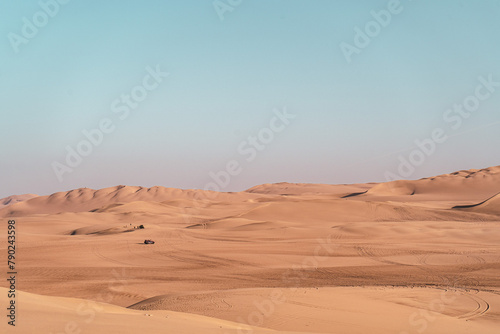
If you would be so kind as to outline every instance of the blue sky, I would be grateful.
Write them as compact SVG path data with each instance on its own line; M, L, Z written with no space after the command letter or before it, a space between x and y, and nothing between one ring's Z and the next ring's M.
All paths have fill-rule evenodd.
M412 179L458 170L498 165L500 87L496 87L456 129L442 117L448 109L474 95L482 77L500 81L499 0L463 1L400 0L398 14L389 11L391 1L275 0L219 0L231 9L219 15L212 0L168 0L121 1L73 0L61 5L56 0L28 1L9 0L0 2L0 100L2 108L0 166L1 183L0 197L25 193L45 194L82 187L101 188L120 184L203 189L212 179L209 174L225 170L228 161L238 161L240 169L237 175L231 175L229 184L219 184L222 191L239 191L258 184L277 182L349 183L386 180L387 172ZM54 161L66 166L67 147L76 148L85 138L81 131L98 128L100 120L112 119L114 127L81 163L59 179L54 171ZM123 121L112 111L111 103L141 84L150 69L158 68L169 73ZM237 149L249 139L267 128L275 115L274 110L285 110L296 117L249 161ZM366 33L366 25L382 10L390 12L391 20L370 38L370 43L347 61L340 46L343 42L355 47L356 27ZM428 139L437 127L448 137L406 175L397 172L403 158L407 160L418 148L414 141ZM37 19L40 26L34 36L24 37L26 20L32 24ZM43 12L42 3L52 4L53 18ZM27 38L15 47L13 38Z

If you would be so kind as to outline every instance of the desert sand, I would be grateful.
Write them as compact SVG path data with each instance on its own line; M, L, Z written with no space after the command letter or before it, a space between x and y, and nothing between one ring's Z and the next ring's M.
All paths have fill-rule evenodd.
M500 170L499 166L478 170L469 170L413 181L343 185L297 184L284 183L260 185L239 193L219 193L158 187L151 188L120 186L97 190L85 188L43 196L21 196L1 201L2 235L7 236L7 220L15 219L17 228L17 318L15 327L9 326L4 314L0 333L246 333L407 333L498 333L500 325ZM8 281L0 282L0 303L6 315ZM7 237L1 237L0 254L7 255ZM155 245L144 245L144 239L154 239Z

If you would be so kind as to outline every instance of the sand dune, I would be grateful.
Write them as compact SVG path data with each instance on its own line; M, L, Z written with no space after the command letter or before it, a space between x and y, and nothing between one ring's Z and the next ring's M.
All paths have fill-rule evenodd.
M480 203L472 205L459 206L453 207L456 209L464 209L473 212L477 212L496 215L500 215L500 193Z
M413 202L420 202L427 201L455 203L459 202L465 205L475 203L498 193L500 186L500 166L478 170L471 170L463 171L417 180L401 180L377 184L372 187L365 192L355 192L346 197L358 197L363 200L375 200Z
M417 186L416 185L417 182L405 181L395 181L391 182L379 184L367 191L367 194L372 195L388 196L395 195L400 195L404 196L408 195L410 196L415 194Z
M15 328L7 325L5 321L1 322L2 333L18 333L22 334L45 333L83 333L104 334L171 333L187 334L198 333L216 334L223 333L240 333L241 325L227 321L190 314L185 314L168 311L139 311L128 309L105 303L72 298L50 297L23 292L18 292L18 299L22 306L22 319L17 320L17 324ZM272 333L273 331L248 326L244 328L256 334ZM0 300L3 306L7 304L7 289L0 287Z
M96 190L85 188L77 189L65 192L56 193L49 196L42 196L6 207L0 210L0 217L19 217L34 214L53 214L63 212L85 212L99 209L105 206L116 203L120 204L139 201L148 202L157 202L187 200L193 201L199 205L212 200L223 201L227 201L256 198L258 196L247 193L231 194L233 193L217 193L208 191L194 190L187 190L159 187L145 188L141 187L121 186L115 187Z
M0 208L2 208L6 206L11 205L28 200L33 198L38 197L38 195L32 194L26 194L22 195L14 195L6 197L7 198L0 199Z
M500 322L500 192L499 166L483 170L464 171L413 181L399 181L377 184L344 185L270 184L255 187L240 193L213 193L157 187L149 188L119 186L100 190L80 189L31 199L1 208L0 217L16 220L19 233L17 247L19 256L20 298L19 326L14 333L59 333L72 320L86 333L174 332L179 333L367 333L496 333ZM93 320L87 323L78 310L79 305L94 305L93 301L101 302ZM7 238L0 238L0 252L7 253ZM1 303L7 302L5 291L0 289ZM155 245L144 245L144 239L155 239ZM7 287L7 281L2 281L0 287Z

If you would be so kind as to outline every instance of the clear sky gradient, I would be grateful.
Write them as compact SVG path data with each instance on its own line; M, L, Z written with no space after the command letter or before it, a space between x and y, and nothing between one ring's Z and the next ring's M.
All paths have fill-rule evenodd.
M371 25L369 45L357 49L348 62L341 48L342 42L355 47L356 27L364 31L368 22L375 20L371 11L388 10L391 1L365 0L241 0L221 0L218 13L211 0L76 0L50 7L52 17L45 13L39 1L0 1L0 99L1 106L0 197L33 192L42 195L81 187L100 188L118 185L161 186L183 188L204 188L212 179L209 173L224 170L229 161L238 161L239 169L220 190L239 191L258 184L280 182L349 183L385 181L387 172L397 173L402 158L408 160L417 147L414 141L429 138L437 127L443 130L448 139L441 143L404 177L412 179L465 169L499 165L500 129L500 86L496 86L461 122L443 119L447 110L467 99L471 103L482 78L500 82L500 0L461 1L401 0L398 13L392 13L389 23ZM53 169L54 161L66 165L67 146L74 148L86 138L81 131L97 128L105 117L113 121L114 131L104 135L101 143L60 181ZM157 68L170 74L123 120L113 110L112 103L142 84L148 68ZM250 162L238 147L251 148L248 137L267 132L277 109L285 110L296 117L261 148ZM28 38L22 34L38 19L38 31ZM13 34L26 40L13 48ZM489 90L481 87L482 97Z

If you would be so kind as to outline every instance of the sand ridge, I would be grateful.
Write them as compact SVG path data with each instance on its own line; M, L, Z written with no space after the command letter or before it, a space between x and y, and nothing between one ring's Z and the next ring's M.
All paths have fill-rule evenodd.
M7 206L22 202L33 198L38 197L38 195L32 194L25 194L21 195L14 195L6 197L7 198L0 199L0 209Z

